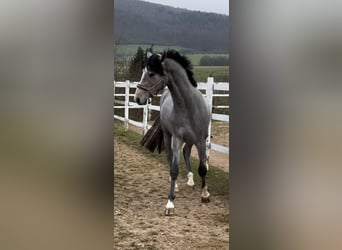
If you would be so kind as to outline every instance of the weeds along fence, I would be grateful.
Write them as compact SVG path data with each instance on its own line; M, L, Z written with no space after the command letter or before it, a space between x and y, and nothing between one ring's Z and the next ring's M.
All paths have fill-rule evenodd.
M133 99L137 84L137 82L131 82L127 80L125 81L114 81L114 118L123 122L126 130L128 129L129 125L137 126L143 129L143 133L145 134L153 122L153 118L160 110L159 101L160 95L156 96L151 102L145 105L139 105L135 103ZM208 130L207 149L207 157L211 149L222 153L229 154L229 148L225 146L217 144L211 142L212 121L219 121L229 123L229 82L214 82L214 78L208 77L206 82L199 82L197 87L204 96L212 112L211 119Z

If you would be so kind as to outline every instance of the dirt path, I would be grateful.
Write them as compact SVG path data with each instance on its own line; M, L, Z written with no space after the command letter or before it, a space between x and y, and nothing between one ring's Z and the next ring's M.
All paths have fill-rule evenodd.
M217 122L217 121L212 123L212 140L211 138L212 143L215 143L224 146L229 146L228 140L229 136L229 131L228 124L224 122ZM220 168L225 172L229 172L229 156L225 154L212 150L210 152L210 165L213 165ZM131 126L130 124L129 129L141 135L143 135L143 129L132 125ZM198 153L196 148L195 145L192 149L191 156L198 159ZM152 124L154 122L151 122L151 126Z
M167 199L169 187L168 171L166 166L162 166L160 162L143 154L138 150L127 145L119 140L115 140L114 146L114 249L228 249L228 196L211 195L211 203L201 205L200 188L197 182L194 190L186 186L186 180L182 178L177 179L180 191L176 194L175 205L175 216L167 217L163 214Z

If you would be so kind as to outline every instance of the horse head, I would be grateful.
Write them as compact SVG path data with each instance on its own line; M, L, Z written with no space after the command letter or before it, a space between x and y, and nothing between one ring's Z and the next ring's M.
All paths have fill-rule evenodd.
M138 83L134 98L135 102L141 105L145 105L148 99L156 95L162 91L165 87L167 81L166 76L163 71L162 60L163 59L161 54L153 54L149 51L147 54L147 66L143 70L142 76L140 82Z

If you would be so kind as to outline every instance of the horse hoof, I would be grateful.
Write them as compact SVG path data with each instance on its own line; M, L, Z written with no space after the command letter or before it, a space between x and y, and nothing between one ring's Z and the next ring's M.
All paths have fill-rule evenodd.
M164 215L165 213L165 216L170 216L174 215L174 208L166 208L165 211Z
M210 198L208 197L201 197L202 204L203 203L209 203L210 202Z
M187 184L189 187L193 187L195 185L194 182L187 182Z

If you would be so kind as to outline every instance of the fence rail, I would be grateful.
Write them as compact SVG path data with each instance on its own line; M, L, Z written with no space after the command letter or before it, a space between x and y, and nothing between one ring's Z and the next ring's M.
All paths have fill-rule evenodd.
M124 116L121 116L114 114L114 119L116 119L124 122L125 129L128 130L128 124L143 128L144 135L151 126L148 123L150 110L160 111L160 106L154 105L149 103L145 105L139 105L128 100L135 95L130 93L130 89L136 89L137 82L131 82L127 80L123 82L118 82L114 81L114 105L113 108L116 109L124 109ZM224 109L229 109L229 105L213 105L213 101L214 97L229 97L229 83L225 82L219 82L215 83L213 77L208 77L207 82L203 83L204 82L198 83L198 90L205 90L204 96L206 99L211 111L213 108ZM210 121L208 132L209 135L207 141L207 156L209 156L210 149L217 151L222 153L229 154L229 147L224 146L217 144L211 142L211 132L212 126ZM142 122L129 119L129 109L135 109L139 108L143 109L143 117ZM223 121L229 123L229 115L222 114L212 113L211 120ZM126 93L115 93L115 88L124 88ZM226 93L215 94L214 91L218 90ZM115 99L115 97L125 97L124 100L119 100Z

